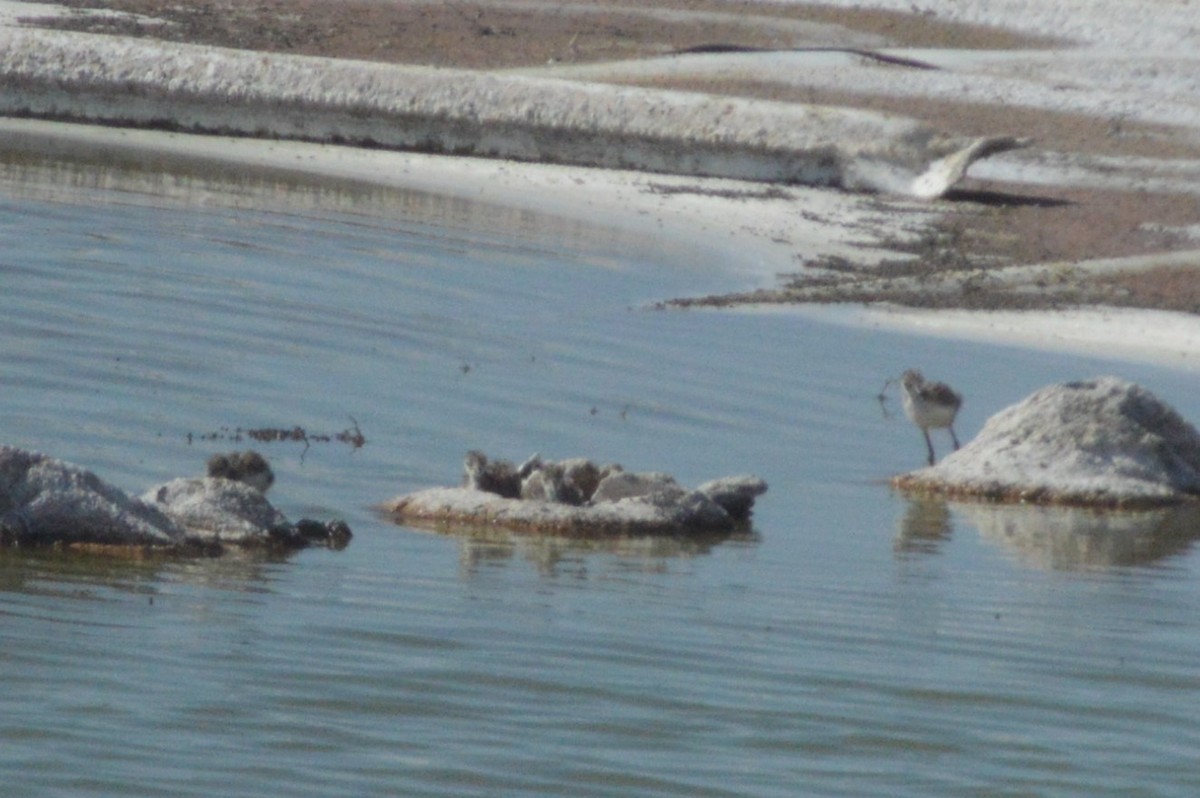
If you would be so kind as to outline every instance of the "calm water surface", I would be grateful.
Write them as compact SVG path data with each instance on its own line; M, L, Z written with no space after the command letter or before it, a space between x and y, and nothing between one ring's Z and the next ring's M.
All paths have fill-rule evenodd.
M289 516L346 517L357 535L344 552L306 551L280 561L242 558L136 563L0 551L0 794L129 796L523 795L668 796L1195 795L1200 789L1200 562L1190 521L1064 532L1069 519L908 502L887 491L886 476L921 464L921 436L875 401L885 377L917 365L968 394L959 429L968 438L992 412L1050 381L1113 372L1145 383L1194 420L1200 413L1192 378L1160 369L828 326L781 313L653 312L652 300L725 287L719 263L677 245L469 203L272 176L221 176L175 166L148 174L11 156L0 180L0 439L81 463L130 491L199 469L240 428L301 426L314 436L360 426L367 445L262 443L278 474L272 498ZM636 540L587 546L551 540L452 538L397 527L375 517L370 506L402 491L455 482L465 449L512 457L586 455L694 480L753 471L772 484L755 515L755 536L706 546Z

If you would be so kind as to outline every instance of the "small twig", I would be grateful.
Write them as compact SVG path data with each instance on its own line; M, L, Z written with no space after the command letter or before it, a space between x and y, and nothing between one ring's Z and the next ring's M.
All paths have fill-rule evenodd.
M353 428L345 430L337 435L337 439L343 442L349 443L353 449L358 449L365 445L366 440L356 419L352 416L348 416L353 424Z
M895 378L888 377L885 381L880 391L876 396L876 398L880 405L883 418L886 420L890 419L892 415L887 406L887 389L896 382Z

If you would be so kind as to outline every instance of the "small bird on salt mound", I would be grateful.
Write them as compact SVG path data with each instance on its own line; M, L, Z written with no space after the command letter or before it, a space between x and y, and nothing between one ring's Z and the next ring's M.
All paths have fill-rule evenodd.
M207 476L227 479L244 483L265 494L274 482L275 477L266 459L258 451L248 450L244 452L233 452L226 454L215 454L206 462Z
M908 418L923 432L927 446L928 462L931 467L935 462L935 452L929 433L930 429L945 428L949 430L955 450L959 449L960 445L953 427L954 421L963 401L962 396L943 382L927 382L919 370L909 369L902 374L901 381L903 407Z
M269 545L296 548L317 544L342 549L353 535L343 521L320 522L304 518L292 524L265 496L275 478L268 461L258 452L249 450L214 455L206 462L206 478L179 478L150 489L140 498L143 502L157 508L186 529L193 538L210 542L250 545Z
M992 416L970 443L933 466L897 476L891 484L907 491L1003 501L1110 507L1152 506L1200 499L1200 433L1176 411L1143 387L1112 376L1051 385Z

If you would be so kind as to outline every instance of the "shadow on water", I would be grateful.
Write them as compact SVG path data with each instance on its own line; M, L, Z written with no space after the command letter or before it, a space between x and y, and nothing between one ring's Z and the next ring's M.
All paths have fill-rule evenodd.
M1189 505L1138 511L1105 511L1073 507L948 502L929 499L910 500L899 522L896 543L896 552L935 554L953 535L951 506L955 515L964 519L977 529L984 540L1000 546L1022 564L1043 569L1068 571L1149 565L1186 552L1200 537L1200 507Z

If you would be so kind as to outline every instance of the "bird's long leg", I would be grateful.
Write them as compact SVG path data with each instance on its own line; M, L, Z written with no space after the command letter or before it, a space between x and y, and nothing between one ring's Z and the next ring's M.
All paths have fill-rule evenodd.
M928 454L928 462L931 467L935 464L935 454L931 439L927 429L922 429L927 444Z
M953 441L955 451L960 448L959 440L958 440L952 425L948 427Z

